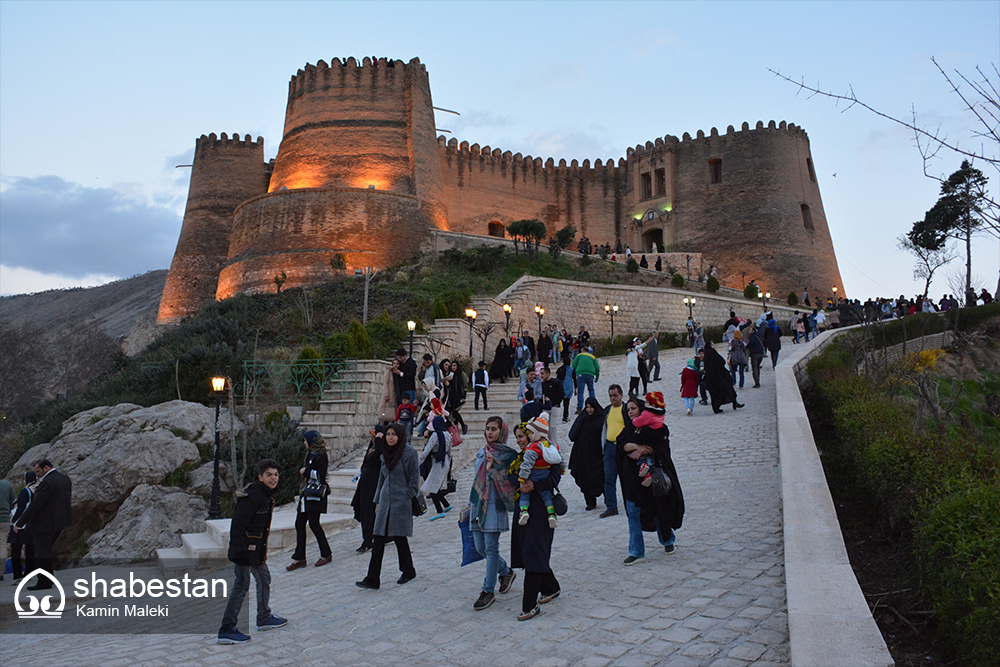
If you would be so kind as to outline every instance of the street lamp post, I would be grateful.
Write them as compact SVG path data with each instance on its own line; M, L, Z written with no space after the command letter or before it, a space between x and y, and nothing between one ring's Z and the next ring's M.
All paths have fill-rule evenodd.
M693 308L696 303L696 297L685 297L683 300L684 304L689 308L689 319L693 319Z
M769 292L767 292L763 294L763 305L765 312L767 309L767 301L770 297L771 296Z
M834 286L832 287L834 307L835 305L835 308L838 304L837 303L837 288L838 287Z
M611 353L614 354L614 318L617 313L619 309L619 305L606 305L604 306L605 312L609 314L611 321Z
M473 331L475 320L477 316L477 312L473 309L469 308L470 309L466 309L465 314L469 319L470 327L469 350L469 356L471 360L473 353Z
M505 334L506 338L510 339L510 321L512 309L509 303L504 303L502 307L505 314L506 321L505 326Z
M215 443L213 480L211 490L208 520L223 519L220 504L220 478L219 474L220 454L220 438L219 421L222 398L222 394L225 389L226 383L226 377L213 377L211 381L216 398L215 417Z
M542 329L542 318L544 315L545 309L537 305L536 305L534 309L538 317L538 335L540 339Z
M412 359L413 353L413 341L414 333L416 326L416 322L412 320L407 321L407 326L409 333L409 355Z

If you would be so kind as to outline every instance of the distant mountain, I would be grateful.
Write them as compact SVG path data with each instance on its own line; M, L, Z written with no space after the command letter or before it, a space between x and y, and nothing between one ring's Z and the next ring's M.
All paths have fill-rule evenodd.
M168 270L158 270L96 287L53 290L34 294L0 297L0 318L15 323L31 320L48 334L54 335L68 326L82 322L92 324L116 340L124 335L123 344L128 354L136 354L156 335L155 321Z

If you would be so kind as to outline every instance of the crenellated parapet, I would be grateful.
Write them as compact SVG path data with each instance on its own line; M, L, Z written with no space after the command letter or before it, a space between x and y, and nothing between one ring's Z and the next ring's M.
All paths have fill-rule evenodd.
M393 87L403 87L407 72L411 75L417 73L426 78L426 68L416 57L407 63L401 60L382 58L373 59L366 57L359 61L352 57L342 60L334 58L329 65L323 59L314 64L308 64L297 72L289 81L289 101L308 93L333 87L344 88L352 87L357 88L386 86Z

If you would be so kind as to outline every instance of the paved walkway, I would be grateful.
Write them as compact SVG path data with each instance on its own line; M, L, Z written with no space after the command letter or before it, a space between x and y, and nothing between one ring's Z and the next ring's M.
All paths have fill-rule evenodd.
M677 388L688 350L662 351L663 380L650 386L665 393L673 456L684 491L687 511L673 556L657 548L654 534L646 534L647 561L627 568L621 564L627 553L628 532L624 514L604 519L583 510L584 500L569 475L561 486L571 506L556 532L551 563L564 591L536 620L517 622L523 572L510 592L484 612L472 611L484 574L483 562L460 568L460 537L451 512L446 520L417 519L411 545L419 578L403 587L396 586L395 553L387 548L382 589L374 593L356 588L353 583L364 575L369 558L353 551L361 543L360 528L332 536L333 565L286 573L287 553L270 556L273 577L271 605L275 613L290 618L288 627L268 633L253 632L253 641L243 646L216 646L214 627L206 635L100 636L3 636L4 658L36 665L248 665L381 665L401 662L412 665L584 665L589 667L655 665L735 667L789 663L789 655L773 371L763 370L762 389L744 389L738 396L747 408L713 416L710 406L697 406L694 416L686 417ZM607 403L607 388L613 381L627 387L623 357L602 360L604 374L596 389L599 401ZM471 468L459 474L459 492L451 497L456 504L469 493ZM569 426L555 418L561 444ZM500 552L509 555L509 536L505 533ZM308 559L317 558L315 545L310 545Z

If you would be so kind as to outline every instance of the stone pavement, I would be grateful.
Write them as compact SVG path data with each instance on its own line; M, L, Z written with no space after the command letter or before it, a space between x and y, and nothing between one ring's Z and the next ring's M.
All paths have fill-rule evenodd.
M457 509L444 519L428 523L426 516L415 520L415 535L411 541L418 579L398 587L395 553L387 548L381 591L364 591L353 586L365 574L369 556L354 553L361 540L359 528L332 535L333 564L286 573L290 553L272 553L272 610L289 619L288 627L267 633L251 632L253 640L245 646L216 646L214 628L206 628L206 635L98 636L3 636L4 663L13 665L21 658L32 665L250 665L372 665L403 662L410 665L583 665L590 667L656 665L735 667L789 663L789 647L783 555L782 516L777 459L774 374L765 364L761 389L744 389L738 395L747 408L713 415L710 406L697 405L694 416L686 417L679 394L679 374L689 350L662 351L663 380L650 386L664 392L673 456L685 495L686 513L674 555L663 554L652 534L646 534L646 562L624 568L628 537L625 514L600 520L597 511L585 512L582 496L568 474L561 485L571 508L556 531L551 564L563 591L536 619L518 623L523 572L510 592L485 611L472 611L486 569L481 561L461 569ZM607 388L613 381L627 387L623 357L602 358L603 376L597 384L597 399L607 404ZM472 470L459 472L459 491L450 498L459 508L468 494ZM553 420L565 452L567 427L559 410ZM509 556L509 533L501 539L501 553ZM314 543L307 554L311 562L318 556Z

